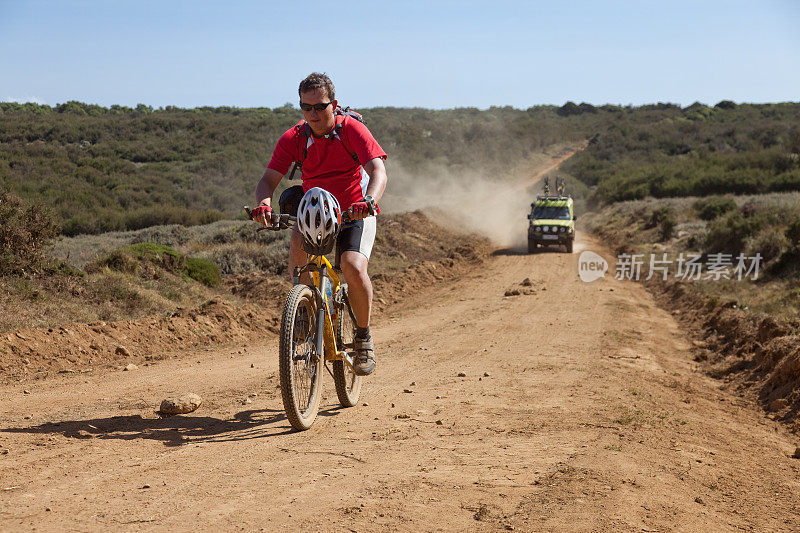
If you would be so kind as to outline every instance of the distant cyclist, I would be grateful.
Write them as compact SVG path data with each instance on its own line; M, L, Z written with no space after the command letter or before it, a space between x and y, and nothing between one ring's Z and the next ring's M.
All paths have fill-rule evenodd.
M332 193L340 204L342 211L350 210L354 221L343 225L337 239L336 256L348 286L350 301L356 320L354 372L362 376L373 372L375 365L374 344L369 329L373 294L372 284L367 272L369 259L375 239L377 204L385 190L387 178L384 162L387 156L365 125L348 114L337 113L334 84L326 74L312 73L299 84L300 105L305 119L284 133L278 141L266 170L256 188L257 208L253 210L253 219L265 226L270 222L272 196L279 183L294 162L300 162L302 170L302 192L318 186ZM291 235L289 259L289 273L297 266L306 264L307 256L302 247L302 237L296 225Z

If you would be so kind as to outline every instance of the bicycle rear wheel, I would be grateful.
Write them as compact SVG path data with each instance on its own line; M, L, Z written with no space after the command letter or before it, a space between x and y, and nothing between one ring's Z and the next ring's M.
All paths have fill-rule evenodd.
M333 362L333 374L337 396L342 407L352 407L356 405L359 399L362 385L362 377L355 374L351 368L342 360L337 360ZM340 350L353 351L353 341L355 333L355 324L352 318L346 284L340 290L342 294L337 294L337 303L338 310L335 328L337 346Z
M294 429L305 430L311 427L317 415L321 397L321 386L323 355L316 353L315 333L316 309L314 295L311 289L304 285L295 285L290 292L283 310L279 352L279 368L282 399L287 418Z

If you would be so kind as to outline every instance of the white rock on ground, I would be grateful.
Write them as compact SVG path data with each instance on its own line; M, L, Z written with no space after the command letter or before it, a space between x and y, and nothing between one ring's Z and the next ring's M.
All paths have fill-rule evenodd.
M160 413L169 415L191 413L200 407L202 400L197 394L189 393L177 398L168 398L163 400L160 407Z

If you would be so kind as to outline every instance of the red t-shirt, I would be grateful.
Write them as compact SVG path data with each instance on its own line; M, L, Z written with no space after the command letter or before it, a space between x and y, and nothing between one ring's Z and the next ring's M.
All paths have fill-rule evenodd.
M314 136L306 137L302 134L303 121L283 134L278 142L267 167L283 175L287 173L292 163L302 159L302 144L307 143L307 155L302 164L302 183L304 192L314 187L320 187L332 193L338 199L342 211L348 210L352 203L360 201L366 193L369 177L363 169L362 164L378 157L386 160L386 154L363 123L348 116L336 116L337 124L342 123L339 140L333 136L318 138ZM358 162L353 159L351 152L357 154Z

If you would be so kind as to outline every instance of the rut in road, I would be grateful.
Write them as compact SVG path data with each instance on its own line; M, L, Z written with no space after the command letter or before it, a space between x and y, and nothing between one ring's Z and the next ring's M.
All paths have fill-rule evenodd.
M0 499L0 530L87 529L152 531L209 529L322 530L621 530L798 530L800 523L793 496L798 488L792 438L779 426L693 368L689 343L669 314L657 308L642 286L609 278L586 284L577 279L577 254L545 253L529 256L511 249L500 251L475 272L454 283L442 283L388 311L374 329L378 347L378 369L365 383L361 407L338 409L332 380L326 379L321 415L310 432L292 433L282 411L276 376L277 342L198 352L134 371L66 376L29 385L29 395L18 384L0 388ZM204 397L203 407L193 414L160 420L152 413L163 396L189 389ZM594 240L583 238L575 246L609 255Z

